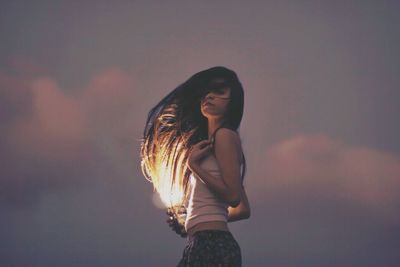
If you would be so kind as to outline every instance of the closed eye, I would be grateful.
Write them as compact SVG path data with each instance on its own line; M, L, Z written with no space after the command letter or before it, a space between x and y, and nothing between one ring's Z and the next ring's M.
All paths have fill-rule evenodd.
M217 89L212 89L211 92L218 94L224 94L224 89L222 88L215 88Z

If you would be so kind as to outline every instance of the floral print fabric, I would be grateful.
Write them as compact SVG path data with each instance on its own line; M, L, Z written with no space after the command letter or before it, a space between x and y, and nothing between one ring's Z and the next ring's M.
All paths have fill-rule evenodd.
M187 244L184 249L182 257L177 266L178 267L241 267L241 250L239 245L231 233L232 232L221 230L201 230L194 233L193 237Z

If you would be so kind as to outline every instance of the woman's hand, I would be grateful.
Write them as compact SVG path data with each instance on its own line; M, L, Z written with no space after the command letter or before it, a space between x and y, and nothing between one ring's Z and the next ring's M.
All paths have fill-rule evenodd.
M188 166L190 170L192 166L196 164L203 158L210 153L211 153L213 146L212 147L212 142L209 140L205 140L201 141L192 146L188 158Z
M183 225L179 224L178 220L176 216L172 211L173 210L168 209L167 212L168 218L166 221L174 232L175 232L182 237L187 237L187 234ZM184 214L186 212L185 210Z

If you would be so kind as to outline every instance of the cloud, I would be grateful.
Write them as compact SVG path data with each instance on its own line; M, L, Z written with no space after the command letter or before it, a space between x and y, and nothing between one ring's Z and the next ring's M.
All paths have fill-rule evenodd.
M306 205L316 201L313 205L323 205L328 202L337 203L337 205L349 205L345 209L353 205L368 212L372 216L376 217L383 222L392 223L400 223L400 217L398 213L398 208L400 204L400 196L397 191L400 186L400 158L396 155L366 147L359 147L347 145L324 134L316 134L312 135L298 135L278 143L268 149L263 158L263 163L259 170L263 175L254 181L255 199L271 200L271 198L282 199L286 197L294 199L290 203L300 209L304 210Z
M88 136L87 122L88 118L77 100L64 94L57 84L51 78L40 78L31 81L30 86L32 94L32 106L33 108L31 116L16 121L9 131L11 143L14 149L19 153L28 153L45 158L63 157L70 158L72 154L76 153L81 145Z
M104 164L98 159L105 156L100 153L111 153L121 155L115 159L120 160L125 156L129 157L125 161L132 160L129 155L123 154L124 150L132 152L133 136L134 125L131 117L135 112L135 85L131 74L116 67L111 67L100 72L93 76L89 83L76 94L68 94L51 76L39 75L27 76L23 72L13 75L4 72L0 72L1 117L2 121L1 129L0 158L4 165L0 171L0 204L22 207L35 205L39 201L43 194L51 190L71 187L75 184L98 174ZM122 149L122 143L128 145Z

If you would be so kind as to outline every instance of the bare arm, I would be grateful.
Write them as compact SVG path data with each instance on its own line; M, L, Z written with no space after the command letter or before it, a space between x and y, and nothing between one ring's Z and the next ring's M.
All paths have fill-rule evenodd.
M200 178L216 196L226 203L233 207L236 207L240 204L241 196L240 167L240 160L241 150L239 137L236 132L222 127L216 134L214 152L221 173L222 179L217 179L207 171L201 168L197 162L190 162L189 165L190 170Z
M232 222L249 218L251 213L249 202L244 187L242 187L240 204L236 207L229 207L228 210L228 222Z

